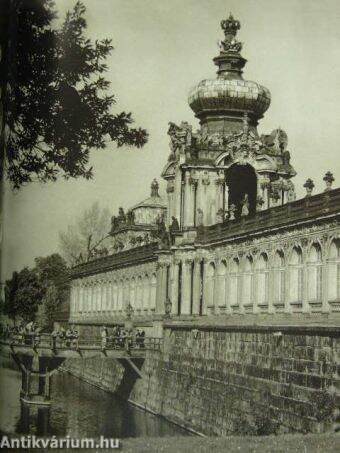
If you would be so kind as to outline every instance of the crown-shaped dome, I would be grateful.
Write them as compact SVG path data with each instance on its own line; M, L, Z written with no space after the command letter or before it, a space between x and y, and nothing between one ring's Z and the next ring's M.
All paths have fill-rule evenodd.
M247 61L241 56L242 44L236 38L237 31L240 29L240 22L230 14L229 18L220 22L226 38L220 42L220 54L212 60L218 67L218 78L211 80L204 80L200 82L190 91L188 102L193 111L203 124L225 117L238 121L241 128L243 115L246 113L249 119L251 125L256 126L258 121L263 115L270 105L270 93L268 89L255 82L244 80L242 76L242 70Z

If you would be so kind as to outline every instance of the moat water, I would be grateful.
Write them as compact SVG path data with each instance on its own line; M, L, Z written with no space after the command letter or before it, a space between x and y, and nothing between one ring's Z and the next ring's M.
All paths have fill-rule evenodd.
M186 431L162 418L146 412L115 396L89 385L66 373L58 372L53 376L52 389L52 404L50 409L39 409L21 404L19 397L21 385L21 375L18 371L7 368L0 368L0 432L10 434L19 434L68 436L75 438L104 436L114 438L141 437L155 437L189 435Z

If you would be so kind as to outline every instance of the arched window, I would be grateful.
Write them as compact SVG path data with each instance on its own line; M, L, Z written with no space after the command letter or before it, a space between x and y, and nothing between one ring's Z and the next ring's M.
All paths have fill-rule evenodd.
M253 293L254 295L253 286L253 257L249 256L245 258L243 275L242 288L242 298L243 306L246 310L250 310L253 305Z
M104 311L107 309L107 282L103 280L101 284L102 302L102 306L101 310Z
M224 260L219 264L218 268L217 283L217 300L218 306L223 307L227 306L226 305L226 283L227 265L225 261Z
M70 310L71 316L75 313L76 297L76 293L75 288L76 287L72 286L70 292Z
M268 305L269 281L268 258L266 254L262 253L259 257L256 263L257 281L257 305L262 307Z
M152 274L151 278L151 282L150 299L150 309L154 310L156 307L156 292L157 278L155 274Z
M112 283L112 293L113 291L112 300L113 309L115 312L118 308L117 309L118 299L118 288L117 283L118 282L114 281Z
M124 283L122 279L120 279L118 285L118 293L117 306L118 310L122 310L123 308L123 299Z
M232 262L231 264L230 273L229 296L230 304L231 307L238 307L239 303L239 261L236 257Z
M321 249L320 245L316 243L312 245L309 252L307 265L308 271L307 275L308 277L308 300L311 302L322 302L322 260Z
M112 284L111 280L108 280L107 283L107 309L108 311L112 311Z
M87 310L87 305L88 289L87 284L85 284L83 290L83 307L82 311L85 313Z
M133 308L136 309L136 302L135 298L136 290L136 281L134 277L132 277L130 281L130 303Z
M146 311L149 307L150 289L149 286L149 279L148 275L145 275L143 279L143 283L142 300L142 308Z
M213 307L214 305L215 280L215 264L212 262L210 262L207 267L206 279L205 288L205 303L206 307Z
M257 177L254 169L250 164L242 165L235 163L230 166L226 172L226 179L229 191L228 201L229 207L233 204L236 209L235 214L236 218L240 217L242 212L242 207L247 199L249 207L248 210L250 214L255 214L256 210L257 188Z
M98 281L96 283L96 311L100 311L101 309L101 283L102 282Z
M302 304L303 290L303 273L302 256L302 252L299 247L295 247L292 251L289 263L289 299L290 303L295 304Z
M111 277L109 281L109 310L111 313L114 309L114 290L113 283L111 279L113 277Z
M278 307L284 306L285 295L285 262L284 255L282 251L276 251L274 258L273 268L274 284L273 299L274 297L274 305Z
M331 302L340 301L340 241L336 240L337 241L332 241L329 251L328 260L328 300Z
M137 279L136 298L136 307L139 312L142 308L142 301L143 293L142 295L143 289L143 283L141 275L140 277L139 275Z

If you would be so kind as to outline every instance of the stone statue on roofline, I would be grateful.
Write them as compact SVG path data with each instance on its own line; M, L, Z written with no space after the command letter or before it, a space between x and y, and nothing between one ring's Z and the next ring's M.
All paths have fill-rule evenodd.
M245 216L249 215L249 203L248 194L245 194L244 198L242 202L241 216Z
M172 222L170 226L170 231L171 233L175 233L179 231L180 228L179 225L178 221L176 217L172 216Z
M120 208L119 206L118 219L119 224L122 224L126 222L126 216L124 212L124 210L121 206Z
M216 216L216 222L219 223L223 223L224 219L224 212L222 208L221 208L217 211Z
M134 225L135 223L135 215L133 211L131 210L129 210L126 215L127 224L130 225Z
M113 232L118 228L119 224L118 218L116 216L112 216L111 219L111 232Z

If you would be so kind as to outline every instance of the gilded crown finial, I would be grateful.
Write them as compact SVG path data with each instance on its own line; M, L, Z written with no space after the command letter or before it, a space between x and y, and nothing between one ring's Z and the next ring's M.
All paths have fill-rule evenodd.
M221 27L223 30L226 36L232 34L230 35L236 36L237 32L241 27L240 22L237 20L235 20L232 14L233 13L230 13L228 19L222 20L221 23Z
M221 21L221 27L223 30L225 35L225 39L219 43L220 48L222 52L228 52L239 53L242 49L242 43L235 39L237 32L241 27L240 22L233 17L232 12L227 19Z

